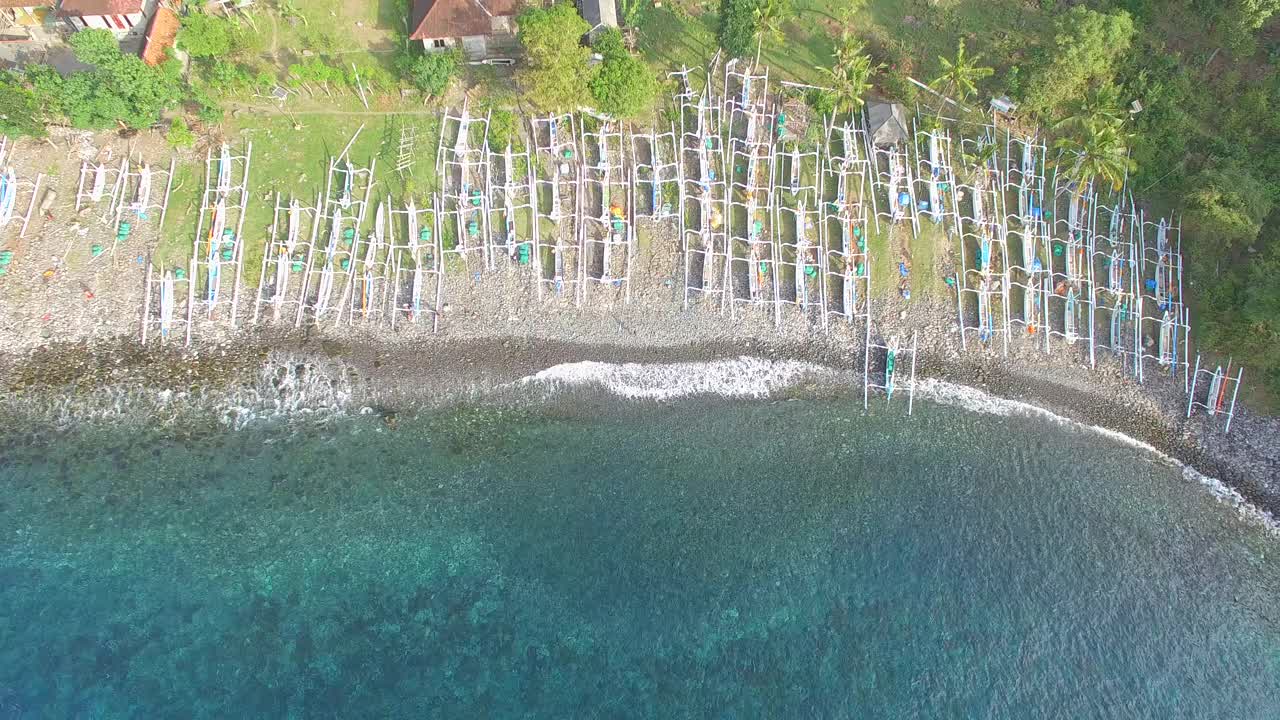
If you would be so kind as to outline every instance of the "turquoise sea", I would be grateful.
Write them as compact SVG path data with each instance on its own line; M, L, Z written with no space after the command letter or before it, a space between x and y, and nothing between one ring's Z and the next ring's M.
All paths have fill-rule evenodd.
M9 440L0 452L0 718L1273 718L1280 717L1280 540L1173 467L1136 448L1043 419L981 415L917 400L913 418L898 405L864 414L860 399L686 400L657 404L594 399L530 409L464 408L397 417L356 416L305 429L274 423L186 438L103 427L40 440Z

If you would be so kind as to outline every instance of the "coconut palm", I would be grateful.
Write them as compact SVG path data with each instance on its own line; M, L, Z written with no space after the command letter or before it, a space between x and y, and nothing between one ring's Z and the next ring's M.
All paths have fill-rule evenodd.
M1080 133L1060 139L1055 145L1061 152L1059 167L1065 176L1076 184L1071 203L1077 203L1090 184L1097 182L1108 182L1116 192L1121 189L1128 173L1134 170L1136 165L1129 157L1128 140L1132 137L1123 132L1119 122L1091 121L1085 124Z
M941 72L930 84L930 88L939 93L945 100L940 105L938 116L940 117L946 98L953 98L959 104L977 92L976 82L993 75L993 68L978 65L981 55L967 58L964 37L959 40L956 56L954 60L939 56Z
M753 12L756 25L756 32L758 44L757 48L756 63L759 63L763 40L767 34L773 41L780 43L785 39L782 30L783 24L796 14L791 0L760 0Z
M833 67L818 67L817 70L825 77L826 83L830 88L829 94L836 112L854 112L863 106L866 93L871 89L871 77L885 66L881 64L873 64L872 59L865 51L865 45L845 32L842 36L840 45L836 49Z
M1054 124L1052 128L1058 131L1083 131L1091 124L1122 124L1125 116L1119 88L1108 81L1073 103L1068 115Z

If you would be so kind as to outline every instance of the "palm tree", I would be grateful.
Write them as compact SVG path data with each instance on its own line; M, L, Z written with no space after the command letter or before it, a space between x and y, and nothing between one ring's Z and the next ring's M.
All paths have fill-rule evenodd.
M758 43L756 59L756 64L759 63L763 40L766 35L776 42L782 42L784 38L781 26L795 14L792 0L761 0L754 10L754 15Z
M1128 173L1135 169L1136 165L1129 157L1128 141L1132 136L1123 132L1119 122L1087 121L1079 134L1062 138L1055 145L1062 153L1059 165L1064 175L1076 184L1072 199L1073 205L1078 203L1088 186L1095 181L1108 182L1116 192L1121 189Z
M1108 82L1074 102L1067 116L1052 125L1053 129L1059 131L1084 131L1090 124L1123 124L1125 113L1122 105L1120 91L1114 84Z
M990 67L976 65L982 56L966 57L964 37L960 37L954 61L944 57L939 57L942 72L930 83L929 87L942 96L938 115L939 119L946 100L956 95L955 102L960 103L977 92L976 83L981 80L992 75L994 70Z
M834 64L831 68L821 67L816 69L824 75L831 89L829 94L834 102L835 112L852 112L862 107L866 93L871 89L871 77L885 66L881 64L873 64L872 59L865 51L865 45L846 33L842 34L841 43L836 49Z

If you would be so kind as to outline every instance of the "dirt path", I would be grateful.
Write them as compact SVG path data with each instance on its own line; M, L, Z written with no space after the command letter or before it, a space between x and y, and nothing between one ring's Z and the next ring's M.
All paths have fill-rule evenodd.
M355 116L427 115L438 116L441 111L437 108L429 108L406 110L353 110L309 109L291 110L278 106L264 106L245 103L229 102L225 104L231 108L257 113L262 113L280 115L330 115Z

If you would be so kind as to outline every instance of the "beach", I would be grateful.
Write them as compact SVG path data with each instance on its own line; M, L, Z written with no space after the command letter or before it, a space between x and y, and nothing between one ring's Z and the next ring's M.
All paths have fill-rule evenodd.
M378 315L312 323L270 322L270 305L260 303L253 278L241 278L235 325L224 308L212 319L196 316L189 348L180 336L141 346L147 265L160 241L150 227L111 254L92 260L79 247L87 220L64 194L48 218L36 217L11 270L0 285L0 381L7 390L5 406L15 411L42 397L64 397L63 411L90 418L103 397L141 397L137 391L210 397L262 383L264 363L312 363L351 386L344 412L377 406L391 411L481 397L493 389L558 365L581 362L661 364L696 363L743 357L803 363L840 372L852 395L861 397L864 362L869 376L882 371L883 351L864 358L862 329L839 317L788 307L776 316L770 308L723 307L714 299L683 296L683 261L672 225L642 223L647 236L631 270L630 301L609 285L593 285L581 306L537 284L527 268L505 264L495 271L458 267L447 273L438 333L426 314L419 323ZM953 289L905 300L873 277L871 344L919 338L917 374L1045 408L1067 418L1129 435L1229 485L1263 510L1280 515L1280 420L1238 409L1229 435L1222 434L1223 420L1199 411L1188 421L1182 379L1148 361L1146 382L1139 386L1114 355L1099 349L1092 369L1085 344L1054 338L1047 354L1038 335L1012 332L1006 357L998 340L983 345L972 334L962 349ZM64 175L73 176L81 161L105 147L122 153L134 143L68 132L57 139L66 152L19 156L34 167L52 158ZM247 228L249 238L267 230Z

